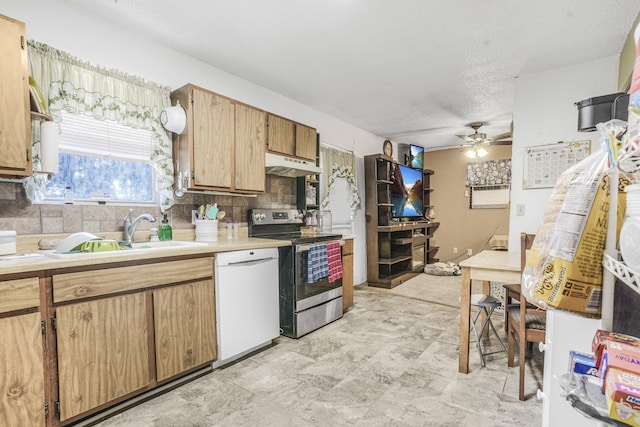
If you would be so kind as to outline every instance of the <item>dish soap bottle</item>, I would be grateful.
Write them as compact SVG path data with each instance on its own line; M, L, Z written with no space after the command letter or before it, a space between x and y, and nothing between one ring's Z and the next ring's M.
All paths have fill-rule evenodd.
M172 240L172 228L170 224L168 222L167 214L163 212L163 217L161 225L158 231L158 234L159 240L163 241L168 240Z

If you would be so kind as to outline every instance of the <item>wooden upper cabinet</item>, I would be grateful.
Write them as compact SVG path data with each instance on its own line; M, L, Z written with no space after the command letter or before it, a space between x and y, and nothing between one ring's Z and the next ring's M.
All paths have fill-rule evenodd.
M315 163L317 155L316 129L292 121L269 113L268 122L268 150L275 153L307 159Z
M269 151L293 156L296 152L295 147L295 123L287 119L269 114L268 143Z
M310 160L315 163L317 154L316 129L300 124L296 124L296 156Z
M232 187L234 132L234 106L229 99L205 91L193 90L192 94L193 98L193 151L192 149L194 187L217 187L228 188Z
M174 161L176 174L188 174L187 188L191 190L216 190L243 193L260 193L265 191L265 175L264 158L266 138L265 112L240 103L202 88L192 85L186 85L172 92L171 97L173 103L179 101L187 113L187 126L181 135L174 135Z
M243 104L236 104L235 153L235 190L251 192L265 192L265 158L266 124L266 112L253 108Z
M0 153L0 176L28 176L32 175L31 150L31 129L27 55L26 25L22 22L0 15L0 70Z

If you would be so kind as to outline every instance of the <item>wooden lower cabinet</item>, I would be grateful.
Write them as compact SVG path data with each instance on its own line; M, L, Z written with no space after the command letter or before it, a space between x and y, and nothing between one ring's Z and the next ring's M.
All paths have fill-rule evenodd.
M342 279L343 291L343 311L345 311L353 305L353 287L354 283L353 266L353 238L344 240L342 260L343 268L343 275Z
M38 311L0 319L0 426L45 426L44 366L43 361L43 335L41 329L41 315Z
M154 388L163 383L207 365L216 359L216 339L213 256L185 259L165 259L161 261L113 264L107 268L58 270L52 276L51 303L56 326L53 339L57 349L57 381L59 405L59 425L71 424Z
M212 279L189 284L169 287L153 291L153 297L155 330L156 380L161 381L175 376L183 372L212 361L216 359L215 303L214 296L214 283Z
M144 292L108 298L58 307L56 311L60 414L60 420L64 421L150 385L147 313L147 300Z

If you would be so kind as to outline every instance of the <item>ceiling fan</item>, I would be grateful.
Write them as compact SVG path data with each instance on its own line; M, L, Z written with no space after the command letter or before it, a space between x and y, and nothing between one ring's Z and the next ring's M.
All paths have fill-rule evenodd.
M478 145L487 145L491 143L493 139L486 137L488 136L484 133L477 132L483 126L484 122L473 122L468 125L474 130L474 133L469 135L455 135L465 141L466 143L465 145L477 146Z
M468 125L474 130L474 133L469 135L455 135L465 141L464 147L465 146L471 147L465 152L466 156L473 159L486 156L489 153L482 147L490 144L495 145L507 145L512 143L512 124L510 131L496 136L495 138L490 138L485 134L477 131L483 126L484 122L473 122Z

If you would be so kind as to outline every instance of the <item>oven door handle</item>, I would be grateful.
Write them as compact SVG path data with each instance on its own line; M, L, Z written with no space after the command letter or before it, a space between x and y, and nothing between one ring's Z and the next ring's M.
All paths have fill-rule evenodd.
M331 241L324 241L316 243L306 244L301 244L295 245L296 251L296 253L305 252L309 251L312 245L322 244L326 244L332 242L336 242L340 243L341 247L343 245L343 241L341 240L335 240Z

